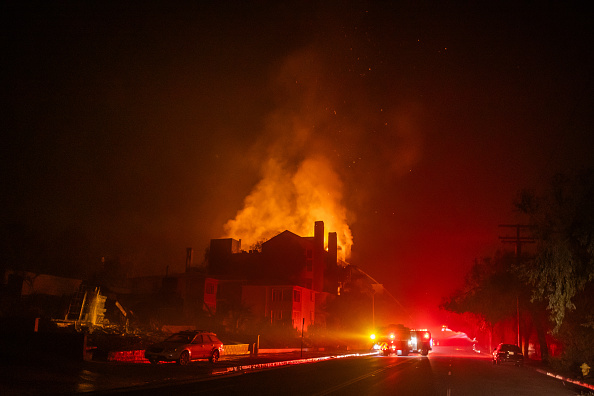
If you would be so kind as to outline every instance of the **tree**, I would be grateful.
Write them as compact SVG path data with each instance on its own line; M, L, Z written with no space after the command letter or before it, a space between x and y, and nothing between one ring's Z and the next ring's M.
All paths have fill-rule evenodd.
M547 346L545 336L545 328L542 323L537 321L541 309L537 304L531 303L529 290L517 274L515 265L517 258L514 254L498 252L494 257L487 257L476 261L466 276L463 288L455 292L441 304L441 308L464 316L466 322L472 325L471 334L484 333L489 340L489 348L492 349L491 341L494 329L498 323L504 323L509 320L521 320L520 332L523 336L524 352L527 354L533 326L536 330L543 357L547 357Z
M494 257L487 257L480 260L476 260L466 277L464 287L453 294L442 306L451 311L460 313L471 312L483 316L486 321L493 324L512 315L516 312L517 299L521 292L521 284L512 271L512 256L499 253Z
M522 191L516 206L521 211L529 215L534 237L537 241L537 251L534 258L523 263L520 267L520 272L533 288L533 300L547 300L551 318L555 324L553 332L557 333L563 324L568 312L577 308L575 300L594 279L594 169L585 169L570 175L557 175L553 178L550 188L543 194L539 196L532 192ZM583 318L581 325L593 328L592 319Z
M226 329L235 334L240 334L243 329L244 331L246 326L254 317L251 307L247 306L240 302L234 301L222 305L220 308L223 323L226 324Z
M369 278L360 271L357 270L355 266L350 266L350 274L340 294L334 298L330 299L327 303L326 309L328 314L328 326L333 330L344 333L348 332L362 334L366 334L370 329L373 319L373 290Z

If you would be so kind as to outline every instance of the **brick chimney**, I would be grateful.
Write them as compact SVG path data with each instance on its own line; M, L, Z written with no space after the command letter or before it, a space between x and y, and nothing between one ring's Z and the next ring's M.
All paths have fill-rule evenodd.
M338 247L337 246L337 233L335 232L331 232L329 233L328 234L328 261L329 265L336 265L338 257L337 254Z
M324 249L324 222L322 221L317 221L315 222L314 231L314 241L315 249L322 250Z

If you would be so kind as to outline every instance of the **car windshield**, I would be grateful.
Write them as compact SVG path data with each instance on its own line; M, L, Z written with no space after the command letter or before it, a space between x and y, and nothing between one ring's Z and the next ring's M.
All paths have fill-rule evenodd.
M185 343L189 343L190 342L192 337L190 335L186 334L174 334L165 340L165 342Z
M509 344L505 344L500 347L500 351L503 352L508 352L506 351L515 352L520 352L520 350L517 346Z

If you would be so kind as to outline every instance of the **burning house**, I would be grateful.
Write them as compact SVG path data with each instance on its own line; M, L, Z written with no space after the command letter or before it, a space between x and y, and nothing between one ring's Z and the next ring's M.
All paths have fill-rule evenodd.
M211 276L219 279L240 280L244 283L241 293L241 305L249 307L257 319L263 319L273 324L288 324L297 328L306 327L312 324L325 325L325 320L320 307L329 296L337 293L339 282L339 265L337 257L337 233L328 233L328 250L324 246L324 223L319 221L314 224L314 237L303 237L286 230L261 244L261 251L241 251L241 241L232 239L212 239L211 244L208 271Z
M327 233L328 243L325 249L324 223L319 221L315 223L313 236L303 237L287 230L262 243L259 250L245 251L241 249L241 240L227 238L211 240L206 270L199 270L187 264L185 273L141 277L130 279L130 288L135 298L128 303L136 313L141 313L143 304L150 308L147 312L159 316L159 321L197 323L205 326L215 318L229 322L238 321L229 319L236 316L242 311L249 310L252 318L258 321L264 321L274 325L290 326L301 329L313 324L324 326L326 321L322 308L328 298L338 293L340 268L346 264L338 259L338 248L336 232ZM239 324L229 324L237 329Z

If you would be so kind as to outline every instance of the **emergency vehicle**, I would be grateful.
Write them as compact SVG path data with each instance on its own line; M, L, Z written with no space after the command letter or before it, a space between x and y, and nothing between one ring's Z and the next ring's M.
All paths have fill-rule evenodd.
M429 352L432 348L432 341L431 332L427 329L414 329L409 333L411 333L410 344L410 352L415 353L419 353L424 356L427 356Z
M393 354L400 356L407 356L411 353L418 353L426 357L432 348L432 341L431 332L426 329L411 329L406 327L401 324L396 325L390 325L385 328L380 329L379 334L371 336L375 340L374 349L378 350L386 356Z

